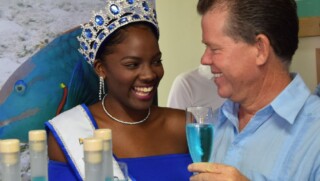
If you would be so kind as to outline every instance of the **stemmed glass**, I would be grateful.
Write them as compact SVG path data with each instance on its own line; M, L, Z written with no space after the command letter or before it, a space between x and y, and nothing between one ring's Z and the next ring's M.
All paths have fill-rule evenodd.
M119 168L121 171L123 175L120 175L120 177L114 177L113 181L131 181L131 179L129 177L127 164L124 162L119 162L118 160L117 165L118 163Z
M213 142L214 135L213 116L213 112L211 107L188 107L186 110L186 132L189 150L192 158L193 162L212 162Z

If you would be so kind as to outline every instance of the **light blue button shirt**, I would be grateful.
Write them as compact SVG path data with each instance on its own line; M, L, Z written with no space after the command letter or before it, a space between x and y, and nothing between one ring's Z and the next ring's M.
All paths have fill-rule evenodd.
M271 103L259 111L255 115L240 133L238 129L238 119L237 115L239 105L229 100L226 101L223 105L216 113L218 119L215 123L214 152L213 154L214 162L222 163L236 167L245 175L250 179L256 181L266 180L279 181L320 181L320 98L312 94L298 74L292 74L293 80Z

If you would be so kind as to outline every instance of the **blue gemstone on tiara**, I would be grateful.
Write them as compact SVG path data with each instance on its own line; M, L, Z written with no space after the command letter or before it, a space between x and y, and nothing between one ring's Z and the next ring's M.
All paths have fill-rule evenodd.
M95 21L98 26L102 26L104 23L104 19L101 15L97 15L96 17L95 15Z
M94 42L93 46L93 50L94 48L96 50L98 46L98 43L96 42Z
M128 21L129 20L125 17L124 17L120 19L119 22L121 24L122 24Z
M94 58L94 53L92 52L89 53L89 58L92 59Z
M102 40L105 36L105 32L104 34L103 32L98 35L99 40Z
M126 1L130 4L133 4L134 2L134 0L128 0Z
M81 46L84 50L88 50L88 48L84 42L81 42L80 46L81 44Z
M85 29L85 34L87 38L92 38L93 35L91 30L89 29Z
M157 20L157 14L155 10L153 10L155 20L156 18Z
M156 18L157 17L156 12L154 9L154 0L107 0L105 9L98 12L94 12L93 16L90 22L83 25L81 25L83 30L81 35L78 39L80 44L79 52L84 55L89 64L93 65L95 58L97 52L102 42L116 30L127 24L138 22L146 22L152 24L158 31L158 24Z
M146 1L145 0L142 4L143 6L145 11L149 11L149 7Z
M140 16L137 14L135 14L131 17L134 19L140 19Z
M112 13L115 15L119 14L120 10L118 6L114 4L113 3L110 7L111 14Z
M115 24L113 23L112 25L111 23L108 27L109 32L110 31L114 29L115 28Z

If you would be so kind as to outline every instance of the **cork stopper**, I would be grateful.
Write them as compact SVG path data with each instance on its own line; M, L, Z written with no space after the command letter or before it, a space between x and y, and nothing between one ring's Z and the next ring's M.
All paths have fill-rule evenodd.
M85 138L84 141L84 151L102 151L102 139L98 138Z
M46 142L47 136L45 130L31 130L33 131L29 131L29 144L30 150L36 151L39 152L44 151L46 148Z
M83 146L85 153L85 161L93 164L97 164L102 162L102 139L96 138L87 138L85 139L84 140L84 148Z
M43 141L47 139L47 136L45 130L32 130L30 131L29 132L29 141Z
M18 163L19 159L19 154L18 154L20 151L20 143L18 139L9 139L5 140L1 140L0 143L0 152L3 156L2 157L2 161L3 163L12 165Z
M111 148L111 144L112 134L111 129L98 129L94 131L94 137L99 138L103 140L103 150L105 151L109 151Z
M111 140L112 138L112 133L111 129L98 129L94 131L94 137L101 138L99 139L106 140Z
M0 153L12 153L19 152L20 150L20 141L17 139L7 139L5 140L1 140L0 143Z

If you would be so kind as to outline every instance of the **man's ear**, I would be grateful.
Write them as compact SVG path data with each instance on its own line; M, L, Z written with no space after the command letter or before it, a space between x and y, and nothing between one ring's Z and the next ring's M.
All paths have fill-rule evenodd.
M262 65L266 63L270 54L271 48L270 42L268 37L266 35L262 34L258 34L256 37L256 43L255 43L257 50L257 57L256 64L258 65Z
M93 67L96 73L99 77L101 77L105 78L106 76L105 69L103 64L101 60L100 59L96 59L93 64Z

